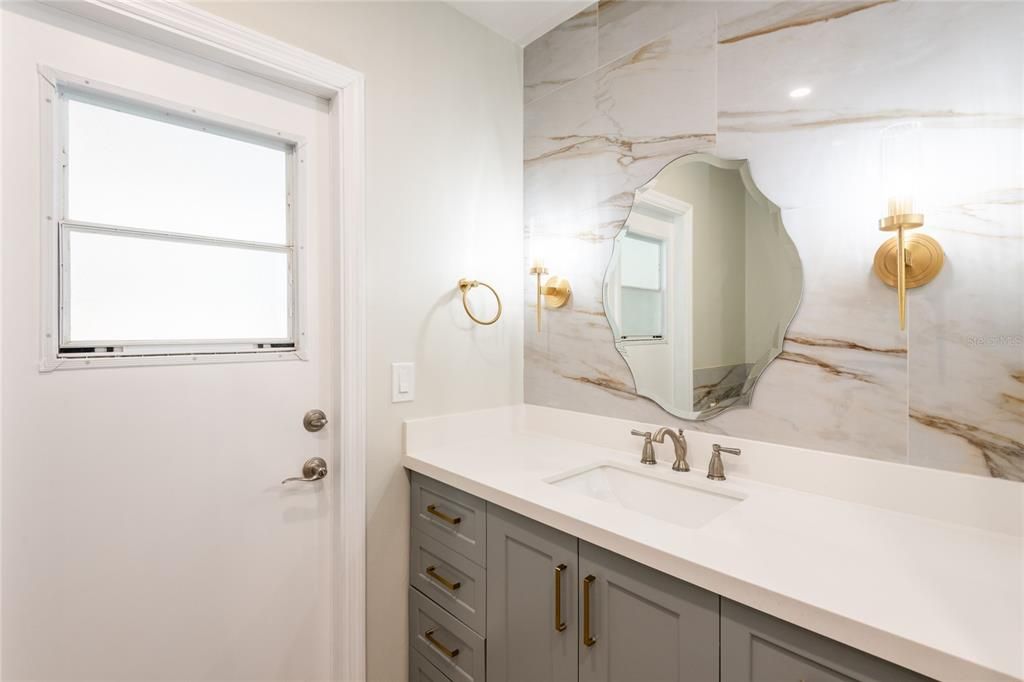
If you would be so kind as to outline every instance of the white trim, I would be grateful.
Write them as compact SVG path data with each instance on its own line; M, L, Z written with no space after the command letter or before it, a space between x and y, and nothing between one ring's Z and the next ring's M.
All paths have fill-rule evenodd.
M363 80L363 75L359 72L209 13L181 0L78 0L72 3L61 0L38 0L41 4L94 21L107 27L122 30L137 38L143 38L305 92L332 100L347 87Z
M139 37L322 97L330 101L331 169L337 181L333 183L331 205L339 240L337 279L333 284L340 304L338 334L340 361L336 368L333 424L338 424L333 446L341 471L332 479L339 510L335 552L334 630L336 639L332 678L345 681L366 679L365 624L365 488L366 396L365 357L365 192L364 78L361 73L218 17L179 0L136 2L128 0L79 0L71 3L51 0L39 2Z
M653 188L640 188L636 193L635 202L638 206L641 199L648 204L676 215L683 215L692 208L688 203L666 194L660 192Z
M365 581L366 559L365 520L366 380L365 173L365 84L361 76L340 89L331 106L332 129L341 133L332 143L333 168L342 172L341 185L332 197L332 209L341 237L339 298L342 306L339 334L340 374L334 385L338 393L334 404L341 412L341 471L339 476L341 501L336 565L342 570L338 588L335 630L339 645L335 654L335 680L366 680L366 644Z
M231 138L237 140L285 151L300 148L306 144L306 138L300 134L263 126L243 119L227 116L218 112L206 111L189 105L59 70L40 64L37 71L58 91L65 93L66 98L133 115Z

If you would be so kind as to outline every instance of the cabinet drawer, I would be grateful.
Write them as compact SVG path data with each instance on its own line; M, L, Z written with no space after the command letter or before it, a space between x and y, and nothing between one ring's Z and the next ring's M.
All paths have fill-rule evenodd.
M486 503L478 498L434 480L413 472L411 483L411 527L468 558L481 566L485 566L486 558Z
M480 634L486 635L486 570L460 554L420 532L413 531L411 538L410 561L410 583L457 618Z
M721 682L746 682L750 680L805 680L812 682L927 682L927 678L861 651L737 603L722 598L721 624L722 638Z
M414 649L410 649L409 654L409 682L451 682L450 678L445 675Z
M410 587L410 642L413 648L454 682L485 682L485 658L484 639L438 606L414 588Z

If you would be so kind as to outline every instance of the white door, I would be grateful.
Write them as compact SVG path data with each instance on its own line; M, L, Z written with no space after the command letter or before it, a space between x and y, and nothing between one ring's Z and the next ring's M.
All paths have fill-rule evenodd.
M328 108L322 100L154 47L128 46L98 27L57 26L8 7L2 10L3 204L2 211L3 543L2 678L12 680L297 680L330 678L335 619L332 578L337 516L332 482L338 471L333 377L337 371L333 292L328 283L337 241L328 228ZM303 168L288 172L292 201L303 208L294 214L293 240L277 249L290 257L288 317L304 360L287 349L246 362L201 354L167 357L164 364L101 358L77 369L40 370L48 319L66 322L53 308L48 289L55 281L46 250L57 220L46 223L44 138L50 124L40 67L73 75L259 128L301 136L293 157ZM144 290L140 280L172 265L186 291L205 275L188 254L221 244L187 241L181 252L141 269L118 271L117 295ZM324 481L281 484L285 477L300 476L305 460L323 457L330 472ZM303 415L313 408L324 410L331 422L316 434L303 429ZM87 250L71 242L73 287ZM182 203L195 201L196 184L182 181ZM187 309L156 316L167 329ZM151 314L144 295L135 315ZM157 164L138 170L141 182L156 168ZM102 208L118 207L120 199L107 197Z

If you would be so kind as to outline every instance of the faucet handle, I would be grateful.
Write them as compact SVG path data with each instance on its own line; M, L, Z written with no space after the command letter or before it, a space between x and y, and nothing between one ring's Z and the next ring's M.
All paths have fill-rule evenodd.
M656 464L656 460L652 440L652 433L640 431L636 429L631 429L631 435L645 438L642 452L641 463L651 465Z
M721 445L716 443L712 445L712 456L708 468L707 478L714 480L725 480L724 466L721 455L722 452L735 455L740 455L742 451L738 448L732 448L720 446Z

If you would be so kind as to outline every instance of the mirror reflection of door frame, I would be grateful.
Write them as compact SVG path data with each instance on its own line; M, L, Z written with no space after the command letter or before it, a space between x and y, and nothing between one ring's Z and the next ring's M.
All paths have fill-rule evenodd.
M667 282L666 319L667 334L672 338L672 352L673 404L678 409L692 411L694 388L694 350L692 313L694 288L693 273L693 230L694 226L693 205L650 188L639 191L634 205L642 211L645 205L654 208L646 213L659 216L666 222L671 221L672 226L668 231L670 247L667 252L666 263ZM690 311L685 315L676 314L676 310Z

